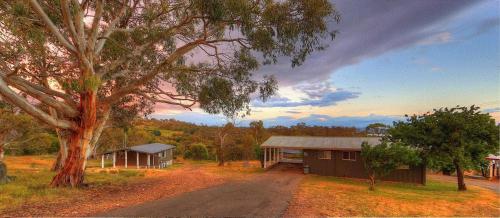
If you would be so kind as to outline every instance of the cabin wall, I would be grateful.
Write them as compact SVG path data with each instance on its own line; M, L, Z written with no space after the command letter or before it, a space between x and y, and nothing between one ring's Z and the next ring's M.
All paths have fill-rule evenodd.
M306 149L304 152L304 165L308 165L311 173L320 175L344 177L368 179L368 175L364 166L360 151L355 151L356 159L354 160L342 160L343 151L333 150L331 155L331 159L319 159L320 150L310 150ZM425 166L410 166L409 169L398 169L381 180L425 184L426 179L425 174Z
M139 152L131 151L127 151L127 163L128 167L136 167L137 165L137 153ZM117 155L116 160L116 166L125 166L125 152L123 151L118 151L116 155ZM159 166L159 162L161 157L160 158L158 153L154 154L154 158L153 159L153 154L150 155L150 165L151 167L155 166ZM144 153L139 153L139 163L140 167L147 167L147 159L148 155ZM166 157L168 160L172 160L173 158L171 150L167 150L166 153Z

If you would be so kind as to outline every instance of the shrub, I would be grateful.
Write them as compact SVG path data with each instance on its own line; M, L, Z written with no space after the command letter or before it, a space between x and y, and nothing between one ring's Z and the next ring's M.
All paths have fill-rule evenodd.
M195 160L204 160L208 159L208 151L205 145L200 143L198 143L190 146L189 150L191 154L191 158Z
M184 159L188 159L192 158L192 154L190 150L185 150L184 155L184 157L183 155Z

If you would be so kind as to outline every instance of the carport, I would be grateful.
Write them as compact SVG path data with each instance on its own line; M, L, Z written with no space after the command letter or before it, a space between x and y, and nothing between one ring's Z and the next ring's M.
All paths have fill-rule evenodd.
M293 146L293 143L290 143L291 138L285 137L281 137L273 136L265 141L261 146L264 151L264 168L268 168L276 164L281 163L290 163L303 164L303 148L301 147Z

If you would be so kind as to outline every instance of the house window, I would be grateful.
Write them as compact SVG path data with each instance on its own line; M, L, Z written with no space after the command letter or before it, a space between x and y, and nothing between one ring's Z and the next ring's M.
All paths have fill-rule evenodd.
M318 158L321 159L331 159L331 151L319 151Z
M399 165L397 169L404 170L409 170L410 169L409 165L400 165L400 167Z
M356 152L354 151L349 151L351 152L344 151L342 154L342 159L345 160L356 161Z

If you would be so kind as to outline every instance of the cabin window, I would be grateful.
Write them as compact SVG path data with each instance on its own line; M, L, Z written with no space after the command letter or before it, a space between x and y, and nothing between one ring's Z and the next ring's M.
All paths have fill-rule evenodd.
M409 170L410 169L409 165L400 165L400 167L399 165L397 169L404 170Z
M356 152L354 151L344 151L342 154L342 159L345 160L356 161Z
M319 151L318 158L321 159L331 159L331 151Z

